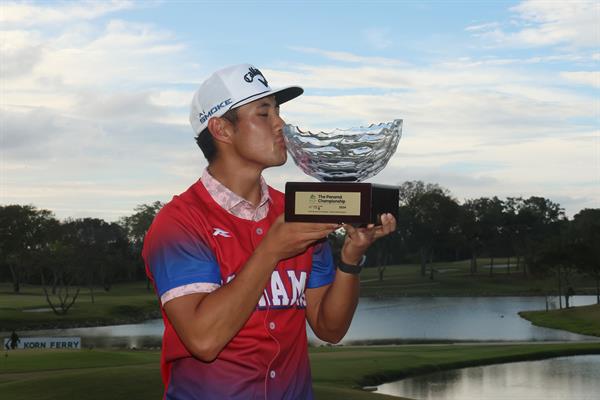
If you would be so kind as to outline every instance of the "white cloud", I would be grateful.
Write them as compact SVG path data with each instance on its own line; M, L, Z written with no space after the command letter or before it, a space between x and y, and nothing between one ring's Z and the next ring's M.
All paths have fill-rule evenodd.
M466 31L477 32L482 31L486 31L497 28L501 25L497 22L493 22L491 23L485 23L476 25L472 25L465 28Z
M17 26L21 27L38 26L48 24L61 24L72 21L89 20L97 18L108 14L126 9L133 8L135 5L133 1L121 0L108 0L104 1L54 2L48 5L35 5L29 2L25 2L3 1L0 16L0 24L7 26Z
M572 47L596 47L600 45L600 2L593 0L561 1L533 0L526 0L510 9L516 14L516 29L507 29L496 23L491 23L468 27L467 30L478 36L488 39L498 44L517 47L564 45Z
M1 31L3 42L7 42L11 45L0 47L0 55L3 60L3 68L8 70L11 74L2 74L1 79L5 93L33 91L46 92L49 88L49 83L55 85L50 89L59 95L66 95L75 89L86 88L114 87L118 85L125 85L129 87L136 84L167 84L174 79L185 79L187 66L183 61L185 45L177 40L171 33L155 28L151 25L112 20L101 30L85 25L78 25L60 32L55 36L32 31Z
M400 60L381 57L366 57L347 52L335 51L329 51L315 48L299 47L291 47L292 50L310 54L315 54L320 55L330 60L352 63L370 64L377 65L392 66L403 65L407 63Z
M577 71L575 72L562 72L560 75L567 80L580 84L587 85L597 88L600 88L600 71Z
M452 68L433 65L425 68L389 68L369 66L349 67L326 66L322 67L300 66L297 70L279 71L267 71L271 80L283 83L301 82L308 91L305 95L283 107L282 112L290 121L308 129L329 128L345 124L366 124L401 117L406 118L407 126L417 130L422 135L431 135L445 132L497 142L517 140L542 134L561 135L574 129L568 119L593 116L596 112L595 98L564 87L548 85L549 81L556 80L557 75L521 72L482 65L470 68ZM316 96L311 93L313 88L321 90L325 88L346 89L377 88L382 92L375 94L348 94L344 93Z
M128 4L92 2L88 13L81 16L80 3L60 3L55 6L67 14L60 18L52 13L42 22L26 30L26 24L13 23L14 27L0 32L1 77L0 124L2 183L0 203L34 204L55 211L60 218L92 215L113 220L132 211L137 204L158 199L168 201L170 194L183 191L199 172L191 166L201 165L201 156L187 122L187 104L183 104L184 90L170 89L170 81L189 82L197 67L188 67L185 58L185 45L170 32L151 25L117 20L92 24L84 19L107 14ZM21 14L13 14L10 22L46 9L23 3L28 7L20 8ZM57 23L48 30L46 23ZM178 168L186 162L189 168ZM177 124L164 123L177 119Z

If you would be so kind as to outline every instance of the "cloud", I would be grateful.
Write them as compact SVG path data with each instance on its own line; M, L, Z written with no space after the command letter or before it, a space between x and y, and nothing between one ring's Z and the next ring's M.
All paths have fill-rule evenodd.
M0 112L0 124L3 128L2 132L0 156L3 174L0 202L4 204L9 203L33 204L56 211L59 218L93 215L111 220L127 214L138 204L152 200L168 200L172 194L181 192L196 179L202 169L202 157L193 140L190 127L170 125L146 119L142 114L126 119L107 117L69 117L50 109L37 109L32 111L14 110Z
M129 88L136 85L158 84L164 85L174 80L174 76L179 81L193 75L194 67L184 61L186 46L170 32L158 29L148 24L130 23L113 19L100 29L84 25L79 25L60 31L56 34L42 34L31 31L3 31L2 36L10 45L0 47L0 55L3 59L3 63L11 74L0 76L6 97L3 101L9 103L13 94L23 95L29 91L32 103L36 104L35 93L49 91L48 82L56 86L49 89L63 97L71 94L74 89L125 86Z
M600 88L600 71L577 71L575 72L562 72L560 75L564 78L575 83L591 86L596 88Z
M135 92L113 93L103 95L96 92L90 93L81 93L75 113L81 116L94 119L106 119L117 120L121 119L156 120L166 112L165 108L152 104L150 99L152 95L151 92Z
M104 16L108 14L127 9L133 8L135 5L133 1L119 0L110 0L106 1L54 2L50 5L34 5L33 3L25 2L3 1L0 16L0 24L4 26L15 26L24 27L37 26L49 24L62 24L72 21L89 20Z
M600 3L593 0L563 1L527 0L509 9L517 15L514 21L516 27L504 28L499 23L495 22L474 26L467 27L466 30L478 36L491 41L499 45L519 47L530 47L564 45L576 48L596 47L600 45L600 31L597 26L600 18Z
M18 76L30 74L35 66L38 64L42 56L42 49L37 43L39 40L38 36L34 33L23 31L0 31L0 58L3 62L0 62L0 76L4 79L10 79Z
M407 64L400 60L381 57L366 57L347 52L322 50L317 48L297 47L291 47L291 49L300 52L320 55L330 60L352 63L371 64L376 65L393 66Z
M466 31L475 32L487 31L501 27L499 26L501 25L497 22L493 22L491 23L487 23L475 25L472 25L465 28Z
M385 121L396 118L405 118L406 130L422 135L431 136L444 132L446 137L476 137L485 142L503 143L531 139L544 135L576 135L581 130L570 121L574 118L587 118L596 115L595 97L566 87L556 86L547 83L556 79L558 75L527 72L482 65L469 68L452 68L435 65L418 68L391 68L371 66L343 67L328 65L319 67L303 66L285 71L269 71L268 75L275 82L301 82L306 89L306 94L295 101L285 105L281 111L289 121L306 129L326 129L349 125L361 125ZM363 88L380 89L374 93L359 93L332 92L327 95L315 95L313 88L320 92L325 88L353 90Z

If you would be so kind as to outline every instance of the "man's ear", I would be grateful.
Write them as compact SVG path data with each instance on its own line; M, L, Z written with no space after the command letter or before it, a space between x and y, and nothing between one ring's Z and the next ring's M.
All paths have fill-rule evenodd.
M231 143L231 136L233 135L234 129L233 124L228 120L224 118L218 117L214 117L208 120L208 129L214 140L225 143Z

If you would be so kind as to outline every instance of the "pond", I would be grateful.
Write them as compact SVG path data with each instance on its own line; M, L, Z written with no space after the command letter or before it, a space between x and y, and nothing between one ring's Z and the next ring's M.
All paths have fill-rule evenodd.
M600 355L586 355L555 358L539 361L518 362L453 370L419 376L381 385L377 388L376 393L406 397L418 400L493 400L516 399L541 400L598 400L600 392Z
M546 302L544 297L403 297L383 300L362 298L349 331L342 343L349 344L365 341L381 341L392 340L421 342L442 341L568 341L597 340L599 338L580 335L552 329L537 327L517 315L519 311L545 309ZM151 320L144 323L98 327L18 332L22 336L81 336L83 347L104 347L131 348L156 347L160 346L163 329L162 320ZM574 305L583 305L594 304L596 300L595 296L575 296L572 300ZM320 343L308 328L309 340L316 344Z

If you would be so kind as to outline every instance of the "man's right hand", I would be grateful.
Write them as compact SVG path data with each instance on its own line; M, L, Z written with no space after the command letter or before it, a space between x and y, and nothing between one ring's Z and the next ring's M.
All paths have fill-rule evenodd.
M284 259L292 257L304 252L313 243L326 237L341 226L337 224L313 223L291 222L285 222L283 213L274 222L271 226L267 234L255 252L272 259L276 263Z

